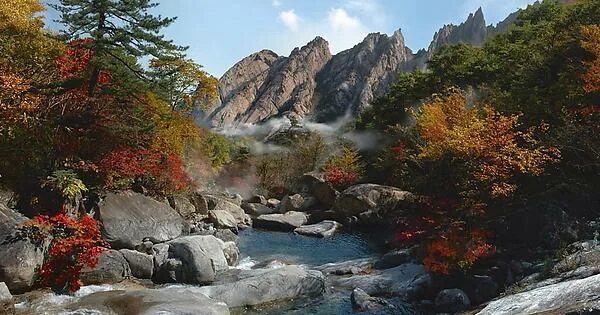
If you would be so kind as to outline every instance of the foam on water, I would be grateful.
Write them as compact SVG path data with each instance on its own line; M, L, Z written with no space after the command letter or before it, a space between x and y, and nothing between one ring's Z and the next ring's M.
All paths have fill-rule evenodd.
M248 256L243 258L242 258L236 266L231 267L232 269L249 270L257 264L257 262L251 259L252 258Z

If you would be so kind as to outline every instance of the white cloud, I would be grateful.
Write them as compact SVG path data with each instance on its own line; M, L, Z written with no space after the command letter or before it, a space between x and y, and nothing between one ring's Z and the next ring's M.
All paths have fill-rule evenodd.
M286 27L295 32L299 30L299 25L301 20L299 16L297 15L293 9L288 10L280 12L279 14L279 18L286 26Z
M329 12L327 18L329 24L332 30L338 32L343 31L341 32L359 29L361 27L361 23L358 18L349 16L345 9L339 8L332 8Z
M283 3L279 0L272 0L272 5L275 6L281 6L282 4Z

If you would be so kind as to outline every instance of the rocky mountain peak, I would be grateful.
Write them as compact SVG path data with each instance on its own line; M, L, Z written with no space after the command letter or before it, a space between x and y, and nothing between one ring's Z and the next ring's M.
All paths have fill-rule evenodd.
M476 45L480 45L484 43L488 36L487 33L487 28L483 12L481 6L475 13L471 13L468 17L467 20L459 25L449 24L443 26L434 36L428 50L428 58L430 58L444 46L451 44L464 43L468 43Z

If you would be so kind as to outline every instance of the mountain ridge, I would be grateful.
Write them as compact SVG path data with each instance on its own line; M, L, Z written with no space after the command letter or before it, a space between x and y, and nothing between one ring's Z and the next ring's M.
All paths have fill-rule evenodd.
M427 50L422 49L414 53L406 45L400 28L391 35L370 32L360 43L333 56L330 52L328 42L319 36L304 46L295 48L288 57L279 56L267 48L242 59L228 70L219 81L219 100L206 115L206 123L213 127L224 127L259 123L275 117L286 117L300 120L306 118L320 122L327 122L349 114L356 115L369 106L374 99L385 94L399 72L411 71L425 68L427 61L444 46L460 43L482 45L488 39L498 33L505 31L516 20L519 11L512 13L504 20L494 25L486 25L483 10L480 8L468 16L464 22L458 25L446 24L435 33Z

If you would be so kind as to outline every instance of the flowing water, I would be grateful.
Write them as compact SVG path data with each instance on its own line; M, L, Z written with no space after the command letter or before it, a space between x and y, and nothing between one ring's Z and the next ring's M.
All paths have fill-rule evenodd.
M273 267L284 264L301 264L309 267L361 258L372 257L380 255L381 249L376 242L372 241L368 236L356 233L342 233L326 238L315 238L303 236L292 233L266 231L253 229L247 229L240 232L240 239L239 246L242 259L236 268L245 269L257 268L266 266ZM279 314L289 315L312 314L353 314L350 301L350 291L337 291L333 288L328 288L326 293L322 297L307 299L302 299L244 310L233 310L232 314L245 314L249 315L262 314L272 315ZM111 286L85 286L73 296L61 296L45 292L33 302L23 302L17 305L23 314L101 314L97 312L90 312L82 310L78 312L61 312L62 305L66 305L75 301L80 297L94 292L112 290ZM415 314L408 304L402 314Z

